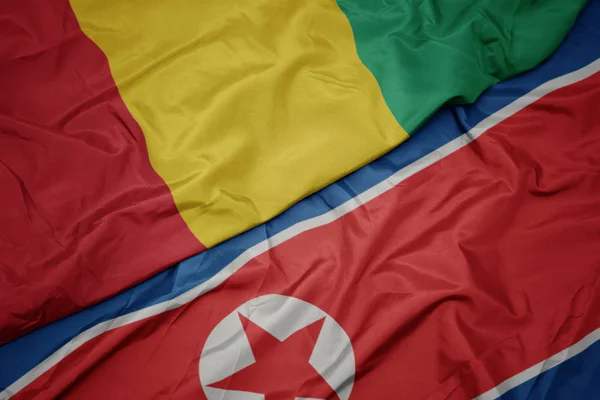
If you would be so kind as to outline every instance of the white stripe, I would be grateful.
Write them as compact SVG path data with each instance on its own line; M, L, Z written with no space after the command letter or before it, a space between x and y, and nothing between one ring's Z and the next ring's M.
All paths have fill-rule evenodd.
M482 121L466 133L400 170L385 180L337 207L319 216L299 222L246 250L223 269L207 281L172 299L99 324L79 334L70 341L0 393L0 400L8 399L51 368L81 345L105 332L176 308L190 302L219 285L253 258L306 231L331 223L391 189L406 179L470 143L491 128L551 92L587 78L600 70L600 59L580 69L547 82L506 106Z
M600 327L570 347L533 366L506 380L494 388L478 396L473 400L492 400L496 399L512 389L550 369L576 356L581 353L593 344L600 340Z

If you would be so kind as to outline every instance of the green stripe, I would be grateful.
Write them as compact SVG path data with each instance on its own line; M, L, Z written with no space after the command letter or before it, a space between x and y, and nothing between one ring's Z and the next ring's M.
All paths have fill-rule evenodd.
M584 0L336 0L351 23L359 56L378 81L385 100L398 121L409 133L413 132L445 102L471 103L487 88L501 80L535 67L552 53L572 26L578 13L585 4Z

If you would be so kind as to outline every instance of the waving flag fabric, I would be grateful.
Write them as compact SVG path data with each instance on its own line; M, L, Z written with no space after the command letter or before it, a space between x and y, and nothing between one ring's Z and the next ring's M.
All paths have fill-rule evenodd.
M3 88L0 100L0 304L0 343L109 297L182 260L273 217L293 203L372 160L404 141L426 118L447 101L472 102L490 84L531 68L549 55L569 29L585 1L410 1L222 1L48 0L3 1L0 13L0 74Z
M585 8L566 41L548 61L528 73L494 86L471 106L444 107L405 144L332 185L303 200L273 220L199 254L106 301L0 346L0 399L94 398L305 399L470 399L593 398L600 390L600 257L600 122L597 116L600 91L600 2L594 0Z

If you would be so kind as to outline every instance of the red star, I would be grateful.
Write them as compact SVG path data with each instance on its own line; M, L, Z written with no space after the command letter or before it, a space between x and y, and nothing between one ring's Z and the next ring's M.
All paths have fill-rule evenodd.
M243 391L264 394L266 400L293 400L298 397L319 399L340 400L336 393L309 362L309 360L324 322L324 318L309 325L293 334L282 342L245 317L238 314L243 326L256 362L224 379L207 386L220 389Z

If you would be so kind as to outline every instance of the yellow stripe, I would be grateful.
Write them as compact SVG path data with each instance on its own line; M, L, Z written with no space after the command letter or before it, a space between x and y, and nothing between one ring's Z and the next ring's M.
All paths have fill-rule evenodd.
M349 22L333 0L145 0L70 0L83 31L107 54L111 70L124 101L144 132L152 166L169 186L181 214L193 233L208 247L271 218L300 199L372 160L408 137L388 109L375 79L358 58Z

